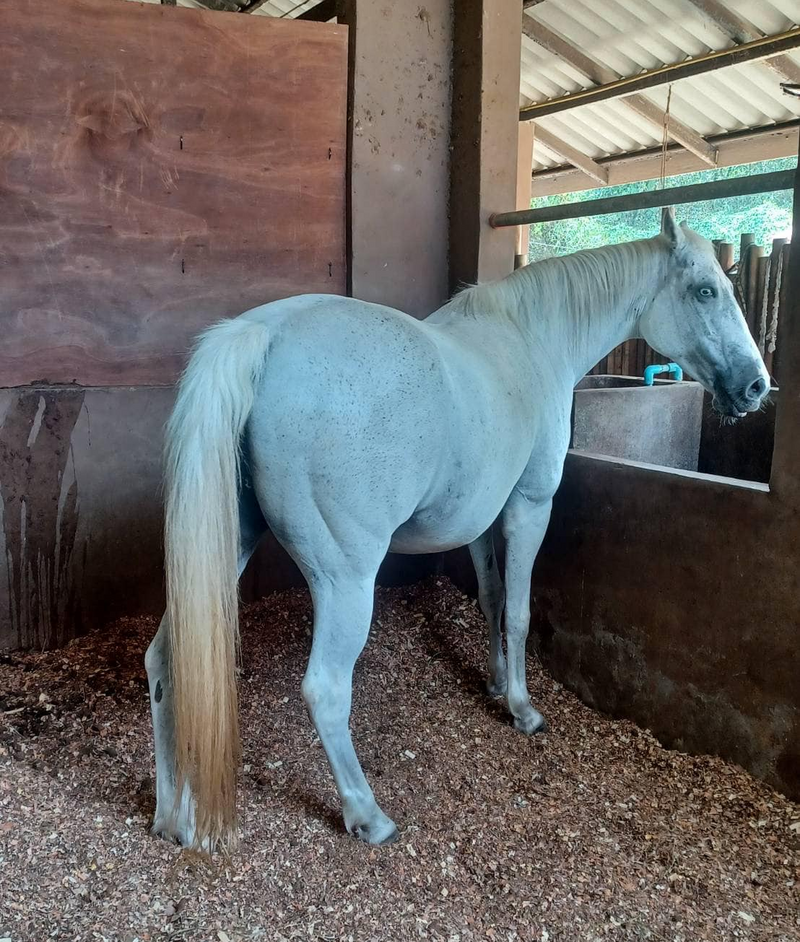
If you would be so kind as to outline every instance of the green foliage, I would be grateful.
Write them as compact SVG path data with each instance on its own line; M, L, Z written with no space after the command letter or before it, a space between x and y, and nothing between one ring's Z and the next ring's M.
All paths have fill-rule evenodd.
M707 238L738 243L741 232L755 233L756 243L768 247L773 237L790 236L792 223L792 191L779 192L686 204L676 207L679 219ZM660 225L660 209L648 209L531 225L529 260L535 261L556 255L562 255L589 248L650 237L658 232ZM665 186L688 185L753 174L795 168L796 158L784 158L753 164L693 173L667 178ZM531 204L536 208L654 190L661 186L658 180L589 190L535 199Z

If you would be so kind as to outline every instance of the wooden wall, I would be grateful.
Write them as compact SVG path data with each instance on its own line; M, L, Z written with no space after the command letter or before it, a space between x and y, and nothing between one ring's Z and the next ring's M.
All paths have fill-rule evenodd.
M345 293L345 193L347 29L343 26L258 18L109 0L66 0L44 5L25 0L0 0L0 496L0 646L55 644L113 614L152 610L161 592L160 454L163 423L190 340L207 323L268 301L302 292Z
M343 292L345 285L344 247L346 28L101 0L63 0L50 4L3 1L0 47L0 256L2 267L0 375L4 386L41 381L101 385L171 383L180 367L190 338L208 322L266 301L304 291Z

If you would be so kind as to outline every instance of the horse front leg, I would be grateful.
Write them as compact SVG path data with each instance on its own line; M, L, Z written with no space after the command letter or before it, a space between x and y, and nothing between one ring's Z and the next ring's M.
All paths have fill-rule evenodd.
M516 490L506 506L502 517L503 530L506 541L506 571L505 616L508 664L507 702L514 719L515 728L528 735L547 730L545 718L531 706L526 679L526 645L530 621L530 600L532 568L544 537L550 516L552 499L532 504Z
M489 626L489 674L487 689L490 695L494 697L505 696L507 691L507 667L502 642L502 621L504 606L504 587L500 576L495 553L492 529L490 528L468 546L478 580L480 606Z

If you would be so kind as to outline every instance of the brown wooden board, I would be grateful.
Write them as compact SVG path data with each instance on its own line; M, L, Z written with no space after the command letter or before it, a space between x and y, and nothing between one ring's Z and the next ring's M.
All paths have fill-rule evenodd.
M112 0L60 0L50 5L21 0L0 1L0 386L44 381L90 385L165 384L175 380L191 338L207 323L277 298L305 292L345 293L345 153L347 34L344 26L240 16Z

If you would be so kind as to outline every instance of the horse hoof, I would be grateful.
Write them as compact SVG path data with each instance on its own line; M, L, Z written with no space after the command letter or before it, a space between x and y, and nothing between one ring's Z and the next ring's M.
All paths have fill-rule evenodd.
M153 823L150 830L152 835L160 838L172 843L176 843L183 847L191 847L194 842L194 832L192 828L179 826L172 821L157 818Z
M198 844L193 823L176 823L172 820L158 817L154 820L150 830L152 835L172 843L176 843L184 848L196 851L210 856L212 852L212 846L208 837Z
M506 696L507 690L507 683L505 680L501 682L495 682L491 680L488 680L486 685L487 693L493 698L502 698Z
M544 733L548 732L548 725L544 717L536 711L532 709L531 714L522 718L514 717L514 728L519 731L528 736Z
M392 844L399 838L399 831L396 826L391 833L386 837L379 842L380 846Z
M384 822L357 824L349 828L351 834L361 841L373 845L380 846L392 844L399 838L399 830L389 818Z

